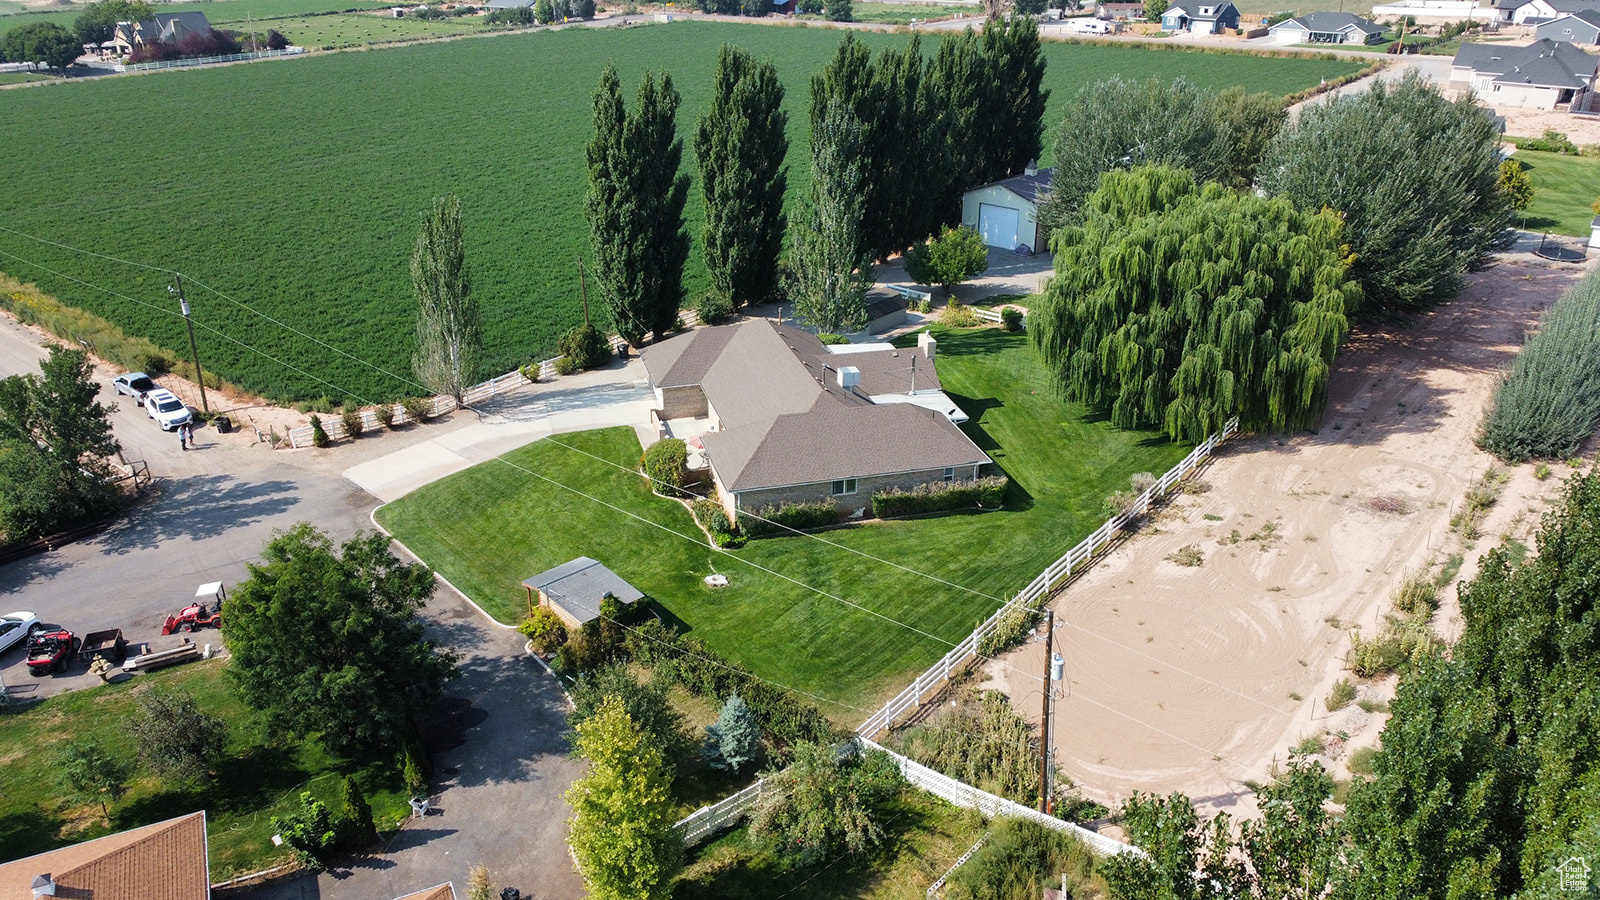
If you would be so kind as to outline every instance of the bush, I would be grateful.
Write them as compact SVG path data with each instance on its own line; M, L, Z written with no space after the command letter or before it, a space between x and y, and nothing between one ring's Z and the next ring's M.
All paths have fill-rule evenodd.
M1351 634L1351 646L1347 662L1348 668L1360 677L1373 677L1399 671L1412 660L1431 651L1438 643L1425 623L1402 621L1390 618L1383 633L1371 639L1363 639L1358 629Z
M974 327L980 324L980 321L971 309L952 296L948 301L940 316L940 323L948 327Z
M541 655L547 655L557 650L566 639L565 627L559 617L547 607L539 606L518 626L518 631L530 640L534 650Z
M711 499L700 499L693 502L691 508L695 519L709 534L717 547L725 549L736 549L743 546L747 539L745 535L736 531L721 504Z
M300 793L300 809L281 817L275 816L270 819L271 829L281 837L297 861L306 868L315 871L322 868L327 854L335 845L338 839L338 831L328 808L308 792Z
M820 342L825 345L842 345L849 344L850 340L848 337L833 333L823 332L816 335Z
M993 794L1030 806L1037 804L1039 793L1040 756L1037 747L1037 730L1012 707L1006 695L998 691L986 691L976 698L967 691L928 725L911 726L895 734L894 748L917 762Z
M705 293L695 302L695 312L701 323L710 326L722 324L731 319L734 313L734 304L728 296L718 291L713 290Z
M407 417L411 422L420 424L431 416L434 406L433 398L414 397L402 400L401 405Z
M1529 458L1560 458L1574 453L1600 426L1600 276L1592 273L1572 287L1542 317L1537 331L1527 339L1508 374L1500 381L1478 436L1479 446L1508 462L1517 463Z
M1007 331L1012 332L1020 331L1022 329L1024 316L1021 310L1014 307L1005 307L1000 311L1002 328Z
M312 438L314 447L325 448L331 445L331 440L323 425L319 416L312 414L309 421L312 429Z
M266 45L269 50L276 51L280 51L289 48L289 42L283 34L275 29L271 29L267 32L266 41Z
M585 324L573 328L560 338L558 349L563 358L573 360L578 370L585 370L604 365L611 359L612 353L610 345L599 331L590 324Z
M1398 610L1414 618L1428 619L1438 607L1437 586L1425 573L1414 573L1408 575L1396 588L1391 597L1394 607Z
M1575 156L1579 155L1579 149L1571 142L1566 134L1548 128L1540 138L1528 138L1512 139L1512 143L1519 149L1548 152Z
M738 531L751 539L787 532L792 529L799 531L827 527L837 523L839 510L837 502L830 499L804 503L785 503L777 507L768 506L758 508L748 513L741 511L738 516Z
M668 438L653 443L641 456L640 467L651 481L653 489L667 496L679 496L684 494L683 487L687 480L687 445L682 439Z
M1041 619L1041 612L1025 605L1019 604L1008 609L997 622L995 627L978 642L977 654L984 657L994 657L1022 643L1036 628Z
M993 823L988 841L950 876L944 896L950 900L1008 900L1040 897L1044 888L1060 888L1064 875L1073 897L1108 896L1104 881L1095 874L1095 857L1084 844L1072 836L1024 819L1002 818Z
M555 363L555 368L558 375L563 376L569 376L582 371L582 366L578 360L569 356L560 356Z
M1340 679L1333 687L1326 701L1327 712L1335 712L1347 706L1356 699L1356 687L1347 679Z
M577 0L573 5L573 14L580 19L589 20L594 18L596 11L596 5L595 0Z
M909 489L888 489L875 493L872 498L873 516L880 518L886 518L961 509L997 509L1003 506L1009 479L1004 476L990 476L963 482L937 482L921 484Z
M341 414L341 420L346 432L352 439L363 433L364 429L363 420L359 408L353 405L349 405L344 408Z
M823 9L825 17L830 21L843 22L853 22L853 5L852 0L824 0Z

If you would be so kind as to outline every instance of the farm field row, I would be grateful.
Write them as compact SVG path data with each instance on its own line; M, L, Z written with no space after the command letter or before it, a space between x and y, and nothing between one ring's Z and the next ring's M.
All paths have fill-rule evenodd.
M204 13L211 24L233 26L245 23L322 13L385 8L394 5L377 0L206 0L202 2L159 3L158 10L163 13L196 11ZM70 8L49 7L42 10L8 11L0 0L0 34L22 24L40 21L48 21L70 28L83 10L83 5L74 5Z
M407 264L421 213L434 197L454 191L462 200L469 255L486 322L480 374L494 374L552 354L558 334L582 319L576 260L588 250L582 204L592 88L607 61L617 65L629 97L646 67L671 73L682 96L680 135L687 137L708 99L710 74L719 45L732 42L775 62L789 90L791 205L808 190L808 79L833 53L839 30L701 22L619 29L569 29L133 77L93 79L44 90L0 91L0 119L29 140L14 144L0 195L10 229L114 257L183 271L206 364L224 377L267 397L375 400L420 392L409 380L415 317ZM1284 95L1351 71L1361 63L1331 58L1282 58L1046 42L1051 127L1071 90L1106 75L1184 77L1212 89L1240 85ZM187 347L166 274L76 253L0 230L0 269L174 350ZM685 278L688 301L709 287L696 247ZM873 48L905 45L906 35L863 33L858 37ZM685 215L696 238L703 214L696 186Z
M792 537L759 540L732 554L712 550L682 504L654 496L634 470L641 450L631 427L551 437L427 486L379 510L378 522L503 623L519 622L527 609L522 579L585 554L599 560L650 596L695 635L763 677L834 702L822 708L839 722L855 725L884 697L935 661L997 607L1103 520L1103 500L1137 472L1164 472L1188 450L1148 432L1122 431L1055 397L1025 337L991 329L939 331L939 376L947 392L973 417L963 428L1014 480L1005 510L872 525L827 532L824 540ZM730 586L709 589L701 579L715 571L728 575Z

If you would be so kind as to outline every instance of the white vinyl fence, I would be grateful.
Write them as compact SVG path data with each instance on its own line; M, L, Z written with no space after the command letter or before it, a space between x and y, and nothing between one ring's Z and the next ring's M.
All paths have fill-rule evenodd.
M1227 422L1222 431L1209 437L1137 498L1129 510L1109 519L1094 532L1045 569L1026 587L997 611L933 666L856 729L856 733L869 740L891 725L904 713L920 705L924 696L937 689L953 674L959 671L975 657L982 642L1008 613L1020 607L1038 609L1057 586L1077 568L1090 560L1114 538L1128 522L1146 513L1152 503L1210 457L1215 448L1238 431L1237 418Z
M304 54L306 49L300 47L290 47L283 50L268 50L219 56L180 59L129 64L121 64L111 67L116 72L136 72L189 67L254 60Z
M710 806L702 807L676 823L675 827L681 832L686 846L694 846L716 833L733 826L747 816L749 810L760 797L763 784L759 779L756 783Z

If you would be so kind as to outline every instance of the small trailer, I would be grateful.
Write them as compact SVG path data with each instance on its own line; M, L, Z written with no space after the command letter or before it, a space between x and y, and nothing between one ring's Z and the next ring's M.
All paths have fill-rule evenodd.
M81 657L91 662L97 659L103 659L112 664L121 664L127 656L127 643L120 629L114 628L90 633L84 637L79 653Z

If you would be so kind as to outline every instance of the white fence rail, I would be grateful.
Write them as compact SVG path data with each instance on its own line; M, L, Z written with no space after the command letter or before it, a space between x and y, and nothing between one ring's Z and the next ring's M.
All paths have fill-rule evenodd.
M1074 569L1090 560L1114 538L1129 521L1147 512L1152 502L1163 495L1210 456L1219 445L1238 431L1237 418L1227 422L1222 431L1209 437L1136 499L1129 510L1109 519L1094 532L1045 569L1027 586L943 657L856 729L857 734L870 739L889 727L904 713L920 705L924 697L965 666L978 653L978 647L1008 613L1020 607L1037 609Z
M925 896L931 900L943 896L943 889L951 876L988 842L990 835L986 833L960 857L927 889Z
M298 55L307 52L301 47L290 47L283 50L270 50L218 56L156 61L112 66L113 70L119 72L137 72L208 65Z
M1015 802L986 792L944 775L866 739L861 742L871 748L882 750L895 760L909 783L955 805L975 809L988 818L1004 816L1031 820L1051 829L1071 834L1099 855L1108 856L1131 852L1140 853L1139 849L1072 823L1061 820Z
M732 826L747 815L749 810L760 797L763 782L758 779L756 783L710 806L702 807L676 823L675 827L680 831L686 846L694 846L719 831Z

